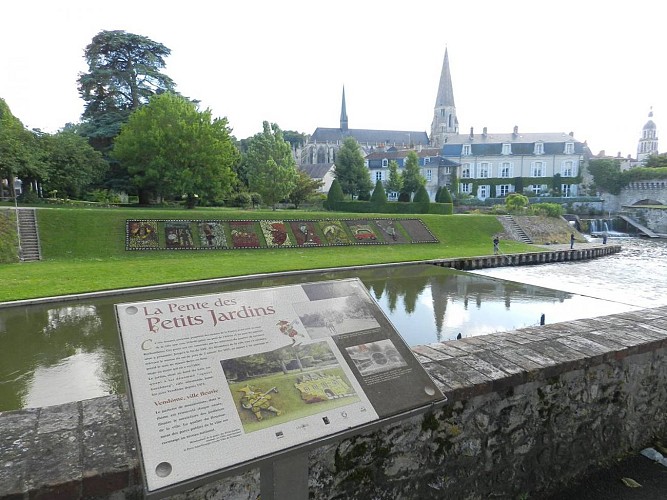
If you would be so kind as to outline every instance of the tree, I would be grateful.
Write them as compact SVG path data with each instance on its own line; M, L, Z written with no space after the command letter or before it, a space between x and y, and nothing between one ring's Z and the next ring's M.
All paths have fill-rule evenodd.
M612 194L619 194L623 184L620 162L618 159L591 159L588 165L588 169L593 177L594 184L602 191L606 191Z
M425 185L426 179L421 175L418 161L418 157L415 151L410 151L406 157L405 168L402 174L402 192L409 194L416 192L420 187Z
M367 169L357 141L351 137L346 137L336 157L335 166L335 175L341 186L343 193L353 198L361 193L370 193L372 186L368 169Z
M430 202L430 198L424 186L422 184L417 190L413 199L413 202L418 203L422 203L429 204Z
M378 204L382 204L387 202L387 196L385 191L383 185L382 181L378 179L377 181L371 197L371 202Z
M122 163L131 175L131 180L140 192L140 203L146 204L154 200L160 201L165 197L186 197L188 207L193 208L198 198L205 202L214 202L222 199L230 190L236 179L232 167L241 157L232 140L226 118L212 118L211 110L199 111L196 105L182 97L169 93L153 96L148 104L134 112L114 143L113 157Z
M14 197L14 181L19 176L27 185L31 179L42 178L46 173L41 154L35 135L26 129L18 118L14 117L5 101L0 98L0 179L6 179L8 188L7 196ZM0 198L3 197L2 181L0 183Z
M438 199L436 199L436 202L441 203L452 203L452 197L449 191L446 186L442 186L440 190Z
M44 160L48 167L49 174L42 184L44 191L48 193L55 191L62 197L80 198L91 185L101 180L108 167L108 163L104 159L101 153L90 146L86 139L71 131L61 131L53 135L46 134L42 136L40 142L45 153Z
M525 208L529 205L529 199L525 195L515 192L507 195L505 199L505 203L507 210L512 211L519 211Z
M248 150L246 158L248 184L251 190L259 193L265 203L275 208L276 203L287 198L296 186L298 175L294 158L292 154L290 144L285 141L281 131L277 124L263 121L263 132L259 133L252 137L248 143Z
M651 168L667 168L667 154L664 153L660 154L652 154L646 159L644 163L644 167Z
M301 170L297 170L298 175L296 180L295 187L290 194L289 197L290 202L294 204L295 208L298 209L300 204L309 200L313 197L324 184L323 180L313 179L305 172Z
M100 31L85 49L84 57L88 65L88 72L79 74L78 83L79 94L85 102L83 121L79 128L79 133L88 139L91 145L107 156L113 145L114 138L119 134L122 124L126 122L133 111L146 104L153 95L174 91L175 86L171 78L161 72L165 65L165 58L170 55L170 49L165 46L146 37L122 31ZM110 166L104 182L106 187L119 190L129 190L132 186L128 173L115 162L110 160Z
M388 180L386 186L386 192L393 192L397 193L401 192L402 186L402 178L398 170L398 164L395 160L391 160L388 165L389 173Z
M344 201L344 194L338 179L334 179L327 195L326 208L329 210L335 210L335 204L340 201Z

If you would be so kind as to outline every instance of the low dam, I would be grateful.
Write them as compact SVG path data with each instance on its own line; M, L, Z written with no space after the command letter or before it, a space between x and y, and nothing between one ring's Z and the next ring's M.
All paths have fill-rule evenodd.
M450 401L443 408L384 426L376 431L311 451L309 458L309 484L311 499L343 498L515 498L526 493L533 499L559 488L588 469L646 447L654 436L667 436L667 306L421 346L412 349ZM109 396L57 406L0 413L0 498L141 498L141 479L127 403L124 396ZM256 499L261 486L257 469L193 490L180 498Z

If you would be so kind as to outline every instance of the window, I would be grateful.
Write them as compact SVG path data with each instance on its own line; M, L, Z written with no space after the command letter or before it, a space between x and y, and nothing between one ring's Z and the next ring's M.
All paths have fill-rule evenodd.
M561 187L561 192L563 197L568 197L572 196L572 186L569 184L562 184Z
M541 186L539 185L531 185L530 188L532 192L534 195L538 195L542 193Z
M429 180L429 183L432 179L432 171L431 169L427 169L426 172L426 176L425 176L428 182Z
M540 142L534 144L534 154L539 155L545 154L544 153L544 144Z
M388 193L388 198L390 199L394 199L398 197L398 193L393 191Z
M466 163L462 165L461 179L462 178L469 178L471 177L470 172L470 164L468 163Z
M531 168L531 177L542 177L544 174L543 162L539 161L535 162L533 162Z
M499 197L504 197L508 195L511 191L511 185L507 184L502 184L504 185L500 185L496 186L496 196Z
M462 148L462 155L467 156L467 155L471 155L471 145L465 144L464 144Z
M562 177L575 177L576 175L574 168L574 163L571 161L565 161L562 165L561 173Z
M478 197L481 199L485 199L489 197L490 186L486 185L480 185L478 189Z
M472 184L470 183L461 183L459 184L460 188L460 192L466 194L470 194L472 191Z
M501 166L499 174L499 177L504 178L510 178L512 175L512 168L511 163L507 162L503 162Z
M565 154L574 154L574 143L569 142L565 144Z
M490 170L488 162L483 162L479 164L478 177L480 178L488 178Z
M383 171L376 171L375 173L375 177L376 181L379 180L381 181L383 177L382 172Z
M502 154L505 155L510 155L511 153L511 144L509 143L503 143L502 148Z
M424 159L424 163L425 165L430 163L430 157L425 157Z
M382 167L387 167L388 165L388 160L386 159L382 159Z

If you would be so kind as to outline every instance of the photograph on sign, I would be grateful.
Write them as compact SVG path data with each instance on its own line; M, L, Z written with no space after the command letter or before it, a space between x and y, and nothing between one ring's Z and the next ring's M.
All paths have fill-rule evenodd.
M146 489L152 492L372 422L444 398L358 279L219 293L116 305L116 313ZM394 396L388 397L390 390L399 387Z

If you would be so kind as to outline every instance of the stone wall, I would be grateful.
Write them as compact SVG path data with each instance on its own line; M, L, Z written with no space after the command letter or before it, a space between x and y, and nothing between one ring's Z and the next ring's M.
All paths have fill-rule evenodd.
M617 213L621 211L625 208L644 200L652 200L667 205L667 181L663 179L655 179L657 180L640 181L631 183L622 189L620 195L613 195L606 192L603 197L604 199L603 210L606 212Z
M527 493L532 499L556 490L588 470L649 445L654 436L667 437L667 307L646 310L433 344L413 348L420 360L450 400L442 409L395 423L368 434L314 450L310 454L310 494L313 499L356 498L458 498L463 499L514 498ZM55 407L0 413L0 498L137 498L141 496L139 471L125 399L117 395ZM255 499L259 491L258 471L253 470L181 495L177 498Z
M626 207L626 211L631 217L650 229L654 232L660 234L667 234L667 207L663 208L650 208L630 207Z

